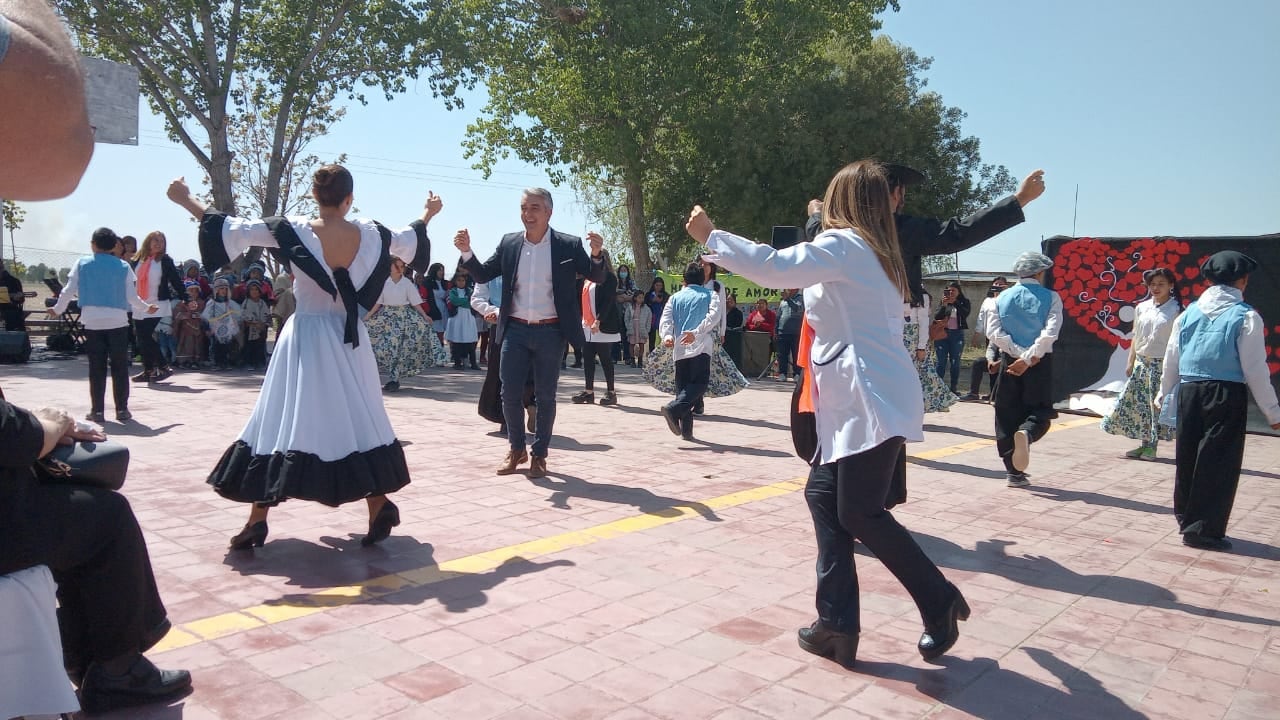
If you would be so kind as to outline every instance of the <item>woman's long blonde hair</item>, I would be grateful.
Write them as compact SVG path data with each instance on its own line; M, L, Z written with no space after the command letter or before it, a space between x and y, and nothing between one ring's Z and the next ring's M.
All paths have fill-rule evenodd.
M896 229L887 168L877 160L863 159L844 166L834 175L827 189L823 204L822 229L853 229L876 254L884 271L905 299L911 295Z
M152 231L146 235L141 245L133 257L134 262L139 262L143 260L149 260L151 257L151 247L154 240L159 239L166 242L166 254L167 252L167 239L161 231Z

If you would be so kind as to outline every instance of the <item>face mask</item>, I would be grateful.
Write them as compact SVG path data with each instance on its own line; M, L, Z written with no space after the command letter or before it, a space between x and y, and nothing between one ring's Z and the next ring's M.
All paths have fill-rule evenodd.
M629 273L625 271L619 273L619 277L622 279L626 279L629 277Z

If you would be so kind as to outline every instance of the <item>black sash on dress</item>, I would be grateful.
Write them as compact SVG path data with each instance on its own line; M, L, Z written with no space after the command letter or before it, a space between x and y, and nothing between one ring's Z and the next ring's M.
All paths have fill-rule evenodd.
M346 312L343 342L359 348L359 322L361 307L370 308L376 303L390 270L390 252L391 232L380 224L375 223L381 237L382 247L379 259L370 276L359 290L355 288L347 268L334 268L332 281L322 264L306 247L287 218L277 216L263 219L280 248L271 250L277 260L304 273L334 299L340 299Z

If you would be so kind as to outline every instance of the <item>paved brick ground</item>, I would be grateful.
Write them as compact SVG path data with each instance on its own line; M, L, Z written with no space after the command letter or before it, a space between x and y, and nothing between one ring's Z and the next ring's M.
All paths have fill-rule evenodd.
M990 407L970 404L928 418L926 443L912 445L911 501L895 513L964 592L974 610L954 651L936 665L923 662L914 650L921 623L906 593L873 558L859 555L864 627L856 671L846 671L797 649L793 631L812 620L813 539L798 480L806 468L791 455L785 421L789 387L766 381L730 399L712 400L690 443L670 436L656 411L663 398L623 368L617 408L569 405L566 398L581 387L580 371L565 372L548 479L492 475L506 445L473 410L480 374L433 370L385 401L410 462L415 482L397 496L405 522L386 543L368 550L357 545L368 521L363 505L334 509L294 502L272 511L268 544L253 554L227 554L225 544L244 522L248 509L217 498L203 480L252 407L260 377L241 373L183 373L156 387L134 388L134 423L106 427L134 449L127 491L146 532L162 593L177 627L154 656L161 665L191 668L195 692L177 703L118 717L248 720L258 718L512 719L777 718L1181 718L1242 720L1280 717L1280 494L1280 440L1251 436L1231 530L1233 554L1206 553L1181 546L1170 513L1172 462L1139 463L1118 458L1132 443L1105 435L1089 420L1068 416L1034 450L1031 489L1007 490L990 438ZM78 359L2 368L0 381L12 402L87 411L86 363Z

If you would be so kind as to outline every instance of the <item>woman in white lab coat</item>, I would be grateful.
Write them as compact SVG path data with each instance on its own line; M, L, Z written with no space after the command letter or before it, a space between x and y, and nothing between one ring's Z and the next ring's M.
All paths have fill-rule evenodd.
M692 238L706 245L716 263L765 287L804 287L805 317L800 357L809 364L801 409L809 406L815 412L817 445L805 494L815 525L818 546L817 621L797 633L801 648L850 667L855 659L860 628L857 577L853 562L853 540L860 540L902 582L918 606L925 627L917 648L926 660L944 654L958 639L958 620L968 619L969 609L959 590L947 580L885 507L899 452L907 441L922 441L923 399L915 368L903 347L903 303L909 288L897 238L885 167L877 161L862 160L840 169L827 188L823 214L823 232L812 241L778 251L715 228L701 207L695 207L687 226Z

